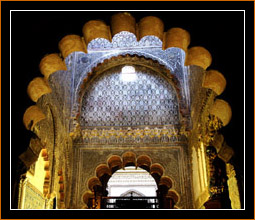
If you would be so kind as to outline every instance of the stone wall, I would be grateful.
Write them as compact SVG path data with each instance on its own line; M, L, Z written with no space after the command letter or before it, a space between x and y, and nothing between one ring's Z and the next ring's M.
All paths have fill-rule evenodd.
M72 208L79 208L83 206L83 195L88 189L88 180L92 177L96 175L95 170L98 165L102 164L106 164L108 158L112 155L117 155L121 156L122 154L130 150L135 153L138 157L140 155L147 155L151 158L153 163L159 163L163 166L165 171L164 175L168 176L173 179L173 187L181 196L180 202L177 206L184 208L192 208L191 191L190 187L189 168L187 165L187 159L185 151L185 146L178 146L174 147L168 146L160 146L156 147L148 146L135 146L131 147L119 146L83 146L75 146L76 150L76 158L74 171L75 173L72 185Z

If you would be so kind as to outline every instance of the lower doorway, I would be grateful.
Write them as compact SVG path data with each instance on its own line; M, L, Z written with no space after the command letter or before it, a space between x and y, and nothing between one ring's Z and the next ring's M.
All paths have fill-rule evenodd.
M158 200L156 190L157 192L157 185L153 177L146 170L132 166L129 166L119 170L115 172L109 180L107 185L108 197L103 197L102 202L102 208L109 209L154 209L159 208Z

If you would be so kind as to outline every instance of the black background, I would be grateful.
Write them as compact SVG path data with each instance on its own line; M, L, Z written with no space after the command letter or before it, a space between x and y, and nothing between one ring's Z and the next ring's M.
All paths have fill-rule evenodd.
M191 42L189 47L196 46L202 46L209 50L213 58L212 65L207 69L215 69L223 73L227 81L227 86L224 92L218 98L226 100L232 107L232 119L228 125L221 130L227 144L235 150L235 155L234 159L239 173L244 176L244 157L246 176L249 171L249 178L246 182L246 198L253 195L253 142L251 138L253 134L253 56L253 27L253 2L136 2L2 2L2 68L1 74L2 82L2 141L1 149L2 161L2 176L6 181L2 182L2 192L9 188L9 157L10 149L9 126L11 117L11 157L12 171L15 171L17 158L28 147L31 133L25 129L22 121L24 112L29 106L34 104L29 98L26 92L27 86L32 79L39 76L43 77L39 71L39 63L44 55L52 53L59 53L58 44L62 37L69 34L76 34L82 36L82 27L88 20L99 19L103 20L109 25L111 16L119 10L150 10L148 11L129 11L136 18L136 22L146 16L157 16L165 23L165 31L173 27L180 27L187 30L191 36ZM113 211L109 212L103 211L53 211L46 215L47 211L31 211L9 211L9 203L3 201L2 195L2 217L9 218L64 218L219 218L247 218L249 208L254 206L246 201L246 211L154 211L143 211L141 216L136 215L137 211ZM245 66L244 63L244 11L165 11L161 10L245 10L246 31L245 36ZM70 12L64 11L11 11L11 37L10 34L10 10L98 10L96 11L74 11ZM245 91L246 97L245 101L246 135L245 144L246 148L244 153L244 65L245 67ZM10 97L10 84L11 86L11 109L9 109ZM11 58L11 73L9 69L10 63L9 58ZM3 196L8 200L9 194ZM110 11L97 11L99 10L112 10ZM10 46L9 39L11 39L11 51Z

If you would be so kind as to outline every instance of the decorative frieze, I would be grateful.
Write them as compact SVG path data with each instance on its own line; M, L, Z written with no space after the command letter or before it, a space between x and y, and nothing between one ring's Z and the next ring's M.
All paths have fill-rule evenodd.
M110 41L103 38L97 38L89 42L88 46L87 47L88 53L91 53L99 51L120 49L141 48L147 48L156 47L161 49L162 47L162 42L158 37L154 36L147 36L143 37L140 41L137 41L136 35L127 31L123 31L119 33L114 35L111 42Z
M160 143L181 142L185 142L189 132L183 128L179 129L171 126L163 126L165 127L157 128L159 127L151 128L147 127L143 128L132 128L130 127L126 128L114 129L113 127L110 129L102 129L98 128L90 129L84 129L81 131L82 135L83 143L108 144L106 143L113 144L120 144L120 143L124 144L145 143Z

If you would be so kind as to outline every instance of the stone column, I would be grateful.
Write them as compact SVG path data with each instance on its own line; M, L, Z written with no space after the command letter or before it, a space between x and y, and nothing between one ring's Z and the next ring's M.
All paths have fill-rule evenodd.
M236 177L236 173L233 165L229 163L226 164L226 168L228 179L227 183L228 185L229 193L229 197L231 201L231 205L232 209L241 209L240 195L239 191Z

